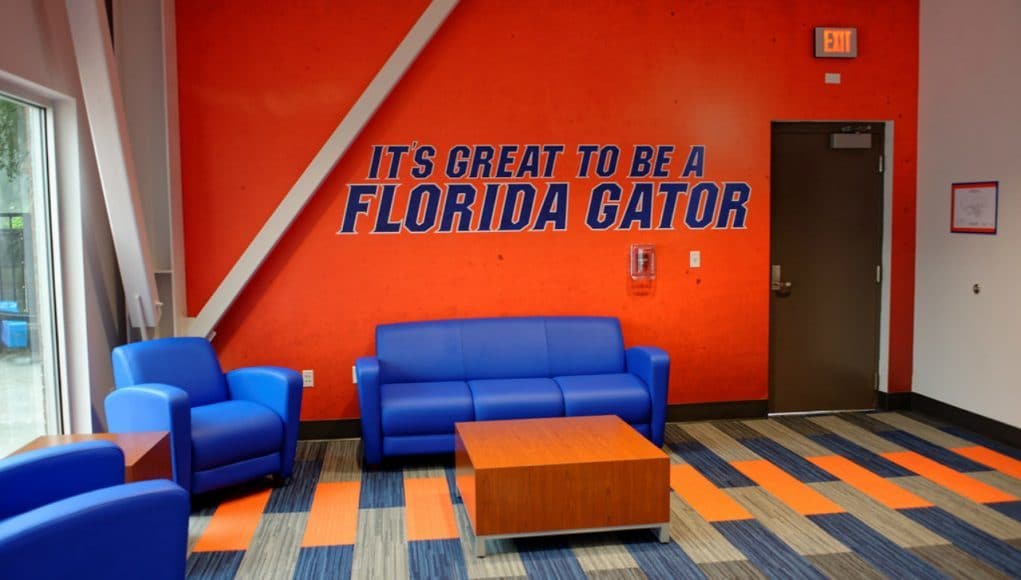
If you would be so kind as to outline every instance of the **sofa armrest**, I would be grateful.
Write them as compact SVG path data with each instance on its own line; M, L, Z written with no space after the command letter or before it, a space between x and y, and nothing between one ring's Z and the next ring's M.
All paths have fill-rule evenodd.
M0 560L5 578L75 578L83 575L107 578L130 578L137 577L167 579L184 577L188 534L189 496L182 488L167 480L123 484L78 495L49 504L0 522Z
M292 474L297 442L302 397L303 393L301 375L296 371L284 367L261 366L236 369L225 374L231 399L255 402L270 408L280 416L283 422L285 435L283 448L281 452L281 477L288 477Z
M662 446L664 441L664 434L669 373L669 356L664 350L657 347L643 346L637 346L627 349L626 354L627 368L629 372L639 377L649 388L651 402L650 439L656 446Z
M360 412L360 420L363 436L363 446L365 462L371 465L378 465L382 460L382 441L381 418L380 386L379 381L380 365L377 357L359 357L355 363Z
M35 450L15 455L0 462L0 521L50 503L83 493L124 483L124 454L116 444L106 441L86 441Z
M171 451L174 480L187 491L191 491L191 408L187 393L178 387L157 383L148 383L131 386L120 387L106 397L105 406L109 432L169 431Z

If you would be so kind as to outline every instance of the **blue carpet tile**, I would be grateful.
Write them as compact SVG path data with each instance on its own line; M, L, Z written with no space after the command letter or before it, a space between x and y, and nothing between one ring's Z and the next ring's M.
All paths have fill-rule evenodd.
M1021 501L1012 501L1008 502L1005 502L986 504L987 506L996 510L1016 520L1021 521Z
M412 578L447 578L468 580L467 572L460 541L456 539L442 540L416 541L408 542L409 554L409 573Z
M769 461L804 483L813 483L835 481L839 480L827 472L822 470L798 455L772 440L762 437L739 440L740 442L762 458Z
M514 542L526 570L530 578L585 579L587 578L566 540L561 537L539 537L535 538L518 539Z
M966 458L945 448L926 441L912 434L899 430L876 433L882 437L908 450L913 451L958 471L964 472L989 471L988 467Z
M716 486L724 488L754 486L754 483L713 452L700 443L694 442L669 443L669 448L698 470Z
M1015 577L1021 577L1021 551L1007 543L967 523L939 508L917 508L899 511L904 515L919 523L937 534L951 541L954 545L975 557L986 562Z
M659 542L656 535L648 531L637 530L621 534L622 539L630 553L645 574L651 579L694 578L706 578L705 574L675 542L664 544Z
M883 421L880 421L872 417L872 412L867 412L863 413L852 413L838 414L837 416L842 420L857 426L870 432L876 434L896 429L896 427Z
M293 578L297 580L330 579L345 579L350 578L351 574L354 547L350 545L337 546L307 547L301 548L299 554Z
M914 476L914 473L836 434L828 434L824 435L814 435L810 437L813 441L842 456L856 463L878 475L885 478L893 477Z
M771 578L806 579L825 579L823 575L806 560L757 521L747 520L743 521L719 522L712 524L726 539L746 556L749 561Z
M843 513L808 516L808 518L829 534L847 546L875 568L893 578L903 577L920 578L945 578L947 577L915 555L894 543L850 514Z
M186 577L190 579L205 580L228 580L234 578L244 556L245 551L217 551L213 552L200 552L192 553L188 558L186 568Z
M322 459L309 461L296 461L294 465L294 472L287 485L275 488L271 492L265 511L267 513L309 512L322 467Z
M363 471L361 477L361 486L359 502L359 509L403 507L405 502L404 494L403 471L398 469L380 469L369 471Z
M991 439L956 426L947 426L940 429L947 433L972 442L978 445L984 446L1000 453L1021 461L1021 449L1016 448L996 440Z

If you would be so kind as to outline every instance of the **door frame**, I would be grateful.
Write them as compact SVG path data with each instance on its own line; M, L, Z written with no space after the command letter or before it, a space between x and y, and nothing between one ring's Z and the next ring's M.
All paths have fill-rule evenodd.
M888 393L889 376L891 263L892 259L892 226L893 178L895 167L894 133L895 125L893 120L839 119L771 119L770 124L770 144L772 144L773 124L778 123L800 123L807 124L830 123L875 123L884 125L883 162L883 212L881 260L882 274L880 293L879 336L879 354L877 363L878 381L878 392ZM769 288L769 270L773 257L770 251L767 267L764 273L767 292L772 292ZM767 401L771 404L773 396L772 380L767 379ZM772 174L770 174L770 212L772 212ZM772 377L770 368L767 376ZM772 164L772 150L769 160ZM770 230L770 239L774 234ZM774 338L770 335L768 341Z

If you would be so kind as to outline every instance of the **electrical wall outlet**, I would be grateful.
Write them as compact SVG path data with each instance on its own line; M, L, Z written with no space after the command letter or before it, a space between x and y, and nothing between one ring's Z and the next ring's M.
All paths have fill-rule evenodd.
M303 370L302 375L303 387L307 388L314 386L314 370Z
M699 250L693 250L689 252L689 268L699 268L701 265L701 254Z
M358 381L356 368L354 365L351 367L352 377L352 383L357 385Z

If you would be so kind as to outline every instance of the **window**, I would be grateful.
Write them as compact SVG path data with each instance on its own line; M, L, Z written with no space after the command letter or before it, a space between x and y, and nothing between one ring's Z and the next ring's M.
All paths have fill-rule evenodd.
M59 402L56 367L56 329L54 323L54 296L51 247L48 174L47 111L40 107L0 94L0 458L38 436L59 431Z

